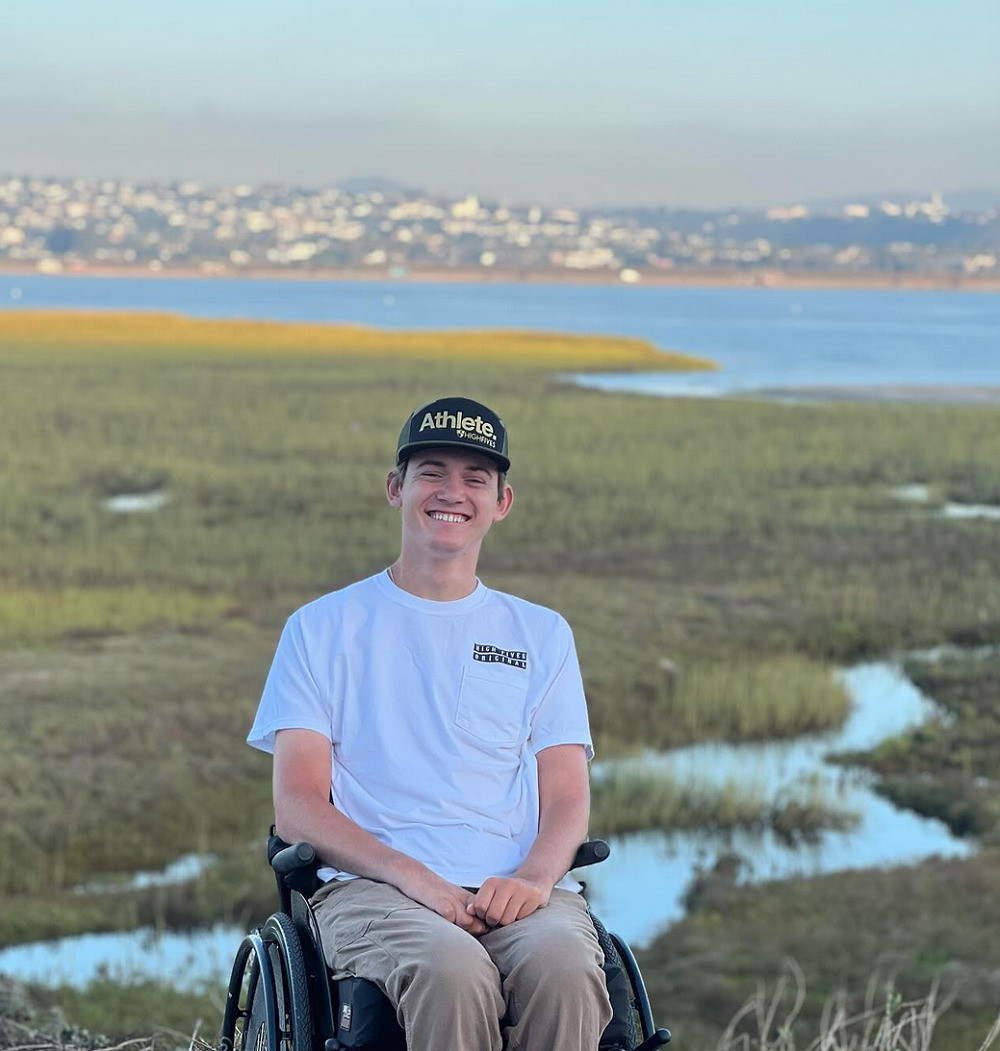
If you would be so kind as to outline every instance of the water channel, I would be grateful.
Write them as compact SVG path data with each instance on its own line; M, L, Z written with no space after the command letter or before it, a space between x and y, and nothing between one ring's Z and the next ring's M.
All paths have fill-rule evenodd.
M970 855L976 844L955 838L943 823L896 807L873 791L874 777L866 771L826 762L833 753L871 748L882 741L943 713L906 678L897 662L861 664L841 673L853 701L851 713L840 729L787 741L743 744L705 743L624 761L664 769L683 782L718 786L734 781L751 794L770 800L819 787L826 802L856 813L859 821L848 830L823 830L811 844L789 844L770 831L648 833L614 838L610 860L584 872L590 901L605 923L635 945L644 945L658 931L683 916L685 892L698 874L712 868L721 856L735 854L741 859L735 880L742 883L917 862L931 856L954 857ZM125 980L151 977L171 980L182 989L224 982L243 931L225 924L186 934L145 929L124 933L92 934L0 949L0 972L24 981L83 986L102 975ZM134 886L148 886L190 879L205 863L188 856L160 874L137 873ZM597 763L593 774L598 779L612 765ZM107 889L103 886L82 888L89 892Z

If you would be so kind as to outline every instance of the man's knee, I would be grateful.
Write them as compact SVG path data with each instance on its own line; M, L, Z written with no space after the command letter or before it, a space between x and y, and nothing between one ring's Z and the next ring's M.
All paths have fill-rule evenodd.
M456 927L454 934L429 947L427 954L421 959L412 959L398 969L394 977L399 984L399 992L401 996L408 990L418 990L432 996L436 1001L453 1003L470 998L483 1003L495 1001L499 995L500 977L496 967L478 940Z
M600 952L595 953L589 945L571 937L554 939L543 947L539 946L516 962L508 978L517 986L529 988L542 988L551 993L585 997L594 993L601 994L606 988Z
M571 1014L586 1014L590 1025L600 1030L610 1017L611 1011L603 968L603 953L588 918L588 926L578 922L563 924L547 922L544 934L521 942L516 951L509 953L505 960L505 992L513 1004L514 1014L526 1021L538 1014L555 1017Z

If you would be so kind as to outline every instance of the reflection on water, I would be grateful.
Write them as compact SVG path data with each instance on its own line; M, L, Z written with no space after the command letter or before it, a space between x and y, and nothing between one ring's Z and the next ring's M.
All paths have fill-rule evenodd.
M909 502L922 503L926 503L930 501L931 497L931 486L921 483L914 483L906 485L894 487L890 489L890 494L898 499Z
M768 800L801 786L819 785L830 802L860 815L858 824L847 831L823 830L812 844L788 844L771 831L647 833L614 838L612 857L602 865L582 870L591 903L606 925L637 946L648 942L658 930L684 916L684 895L697 874L712 868L720 857L735 853L742 861L735 878L742 883L896 864L915 863L930 856L967 856L976 845L955 838L942 823L898 808L873 792L874 777L868 771L828 764L824 758L835 752L868 749L943 712L905 677L896 664L880 662L858 665L841 674L853 700L852 712L840 729L787 741L740 744L701 744L622 762L624 766L639 763L669 771L676 779L701 784L737 783ZM149 928L125 934L88 935L0 950L0 970L27 981L83 986L103 973L127 978L167 977L188 989L209 982L224 983L243 932L233 927L220 925L188 935L166 933L155 936ZM205 864L192 854L159 873L138 874L151 885L183 865ZM613 764L594 764L596 778Z
M104 502L106 508L117 513L138 513L156 510L165 505L169 498L166 492L159 490L151 492L122 494L107 498Z
M68 985L81 988L102 977L127 982L150 978L169 982L179 989L193 991L226 981L237 948L245 932L231 925L219 924L211 928L190 933L156 932L150 927L122 933L90 934L0 949L0 971L21 981L42 983L49 986Z
M955 519L963 519L978 518L994 520L1000 520L1000 506L949 503L942 509L944 517Z
M943 505L939 512L943 517L951 519L977 519L1000 520L1000 506L981 504L966 504L950 502ZM918 483L891 488L889 493L900 500L916 503L930 503L932 494L930 486Z

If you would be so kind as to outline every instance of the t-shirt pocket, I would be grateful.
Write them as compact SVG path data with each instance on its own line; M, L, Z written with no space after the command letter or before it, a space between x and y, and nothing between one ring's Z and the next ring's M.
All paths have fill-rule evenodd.
M455 720L456 725L480 740L494 745L514 745L522 742L527 684L509 674L503 677L490 675L476 670L466 669L462 681Z

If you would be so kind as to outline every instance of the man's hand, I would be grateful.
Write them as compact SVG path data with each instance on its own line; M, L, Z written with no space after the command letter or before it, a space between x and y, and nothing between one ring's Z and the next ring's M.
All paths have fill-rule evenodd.
M491 929L500 926L505 926L527 916L548 903L552 888L546 884L518 877L494 877L487 878L467 908L468 913Z
M399 888L404 894L475 936L483 934L488 929L485 922L472 911L474 895L463 887L452 884L421 866L424 871L416 873Z

